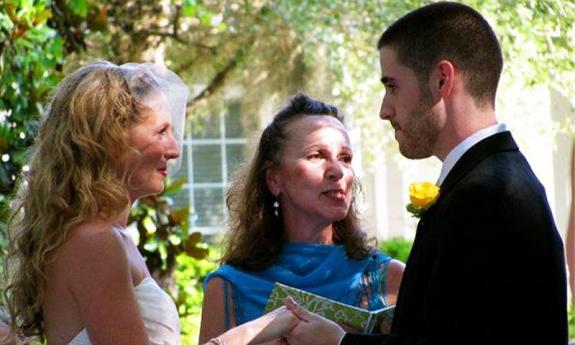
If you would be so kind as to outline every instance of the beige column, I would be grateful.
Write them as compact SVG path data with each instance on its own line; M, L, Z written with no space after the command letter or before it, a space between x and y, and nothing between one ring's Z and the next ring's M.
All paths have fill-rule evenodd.
M571 195L570 212L565 242L569 277L569 284L571 292L571 302L575 304L575 141L572 145L571 154L571 168L570 172L571 190Z

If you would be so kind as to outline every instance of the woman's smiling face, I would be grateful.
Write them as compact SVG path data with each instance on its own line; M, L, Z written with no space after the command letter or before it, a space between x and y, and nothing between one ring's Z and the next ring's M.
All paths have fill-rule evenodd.
M143 120L127 131L129 144L134 151L129 151L124 163L128 179L128 189L131 201L133 201L144 196L158 194L162 192L164 187L164 179L167 175L167 167L169 159L176 159L179 155L179 148L173 134L172 123L166 102L165 107L158 107L154 110L150 108L143 110Z

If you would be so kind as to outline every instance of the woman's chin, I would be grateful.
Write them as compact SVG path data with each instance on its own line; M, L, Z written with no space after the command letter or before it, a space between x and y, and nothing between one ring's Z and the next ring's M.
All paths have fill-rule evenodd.
M150 189L146 190L131 191L130 194L132 200L142 199L143 198L153 196L160 194L164 191L164 186L163 182L157 186L153 188L148 188Z
M345 210L338 210L332 213L329 218L330 218L332 222L340 221L344 219L345 219L348 214L349 210L347 209L343 209Z

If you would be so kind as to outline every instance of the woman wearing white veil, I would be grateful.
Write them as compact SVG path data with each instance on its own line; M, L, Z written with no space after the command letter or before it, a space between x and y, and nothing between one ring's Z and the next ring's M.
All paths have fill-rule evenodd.
M6 262L6 298L14 332L24 336L39 336L54 345L115 344L180 344L180 331L177 310L172 300L152 279L143 259L126 230L130 207L138 198L162 192L165 178L179 166L188 91L184 83L165 67L149 63L117 65L104 61L89 64L77 70L61 82L52 99L48 114L43 120L28 164L29 170L24 174L8 226L10 246ZM297 320L289 311L281 309L244 328L237 329L211 342L245 343L276 338L294 326ZM266 331L255 338L264 326Z

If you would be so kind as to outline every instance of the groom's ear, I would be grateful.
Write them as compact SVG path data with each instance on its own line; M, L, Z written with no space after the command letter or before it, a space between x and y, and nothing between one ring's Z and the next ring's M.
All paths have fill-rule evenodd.
M271 167L266 170L266 183L269 190L273 195L277 197L280 194L281 190L281 177L278 171Z
M449 60L440 60L436 65L432 73L430 83L431 81L431 86L432 92L436 97L443 98L449 97L454 91L455 85L456 72L455 67Z

